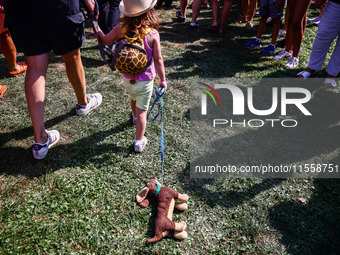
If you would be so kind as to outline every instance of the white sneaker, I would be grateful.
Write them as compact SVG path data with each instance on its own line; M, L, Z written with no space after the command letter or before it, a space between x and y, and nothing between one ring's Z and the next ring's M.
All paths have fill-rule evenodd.
M33 156L35 159L41 159L45 158L48 152L48 149L55 145L59 140L60 138L60 134L57 130L53 130L49 131L45 130L48 138L46 143L44 144L36 143L32 146L32 150Z
M307 19L308 23L310 23L318 25L320 23L321 19L318 15L317 17L316 17L312 19Z
M92 94L87 94L88 104L85 106L78 104L76 104L76 113L78 116L82 116L87 114L99 106L102 102L102 95L99 93L96 93Z
M295 57L291 57L289 61L285 66L286 68L290 69L294 69L298 66L299 62L299 59Z
M143 140L135 140L134 147L135 152L142 152L144 149L147 143L147 139L144 135L142 139Z
M281 37L285 37L286 35L286 30L282 29L280 29L279 32L278 36Z
M273 58L274 60L278 60L282 59L286 57L290 57L288 58L292 57L292 54L286 51L287 50L283 50L275 56Z

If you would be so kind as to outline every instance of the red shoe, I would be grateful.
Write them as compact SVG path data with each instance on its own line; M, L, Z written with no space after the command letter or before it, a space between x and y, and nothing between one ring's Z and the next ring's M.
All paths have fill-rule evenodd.
M8 75L11 77L15 77L21 74L22 73L23 73L27 70L27 66L26 62L22 61L24 62L18 62L16 68L13 69L8 71Z
M6 85L0 85L0 98L2 98L4 94L7 89Z

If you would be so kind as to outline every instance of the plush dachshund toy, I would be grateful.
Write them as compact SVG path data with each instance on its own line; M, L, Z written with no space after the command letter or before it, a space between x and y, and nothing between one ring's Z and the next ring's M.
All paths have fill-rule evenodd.
M154 178L149 180L149 181L145 188L144 188L136 195L136 199L140 206L144 207L148 206L150 202L150 198L155 197L158 203L156 220L155 221L155 236L147 241L150 243L156 242L166 236L173 237L180 240L184 240L187 236L187 232L185 230L187 224L183 221L179 223L174 223L172 219L174 207L182 211L187 210L188 206L185 202L188 200L188 195L179 193L167 187L163 186Z

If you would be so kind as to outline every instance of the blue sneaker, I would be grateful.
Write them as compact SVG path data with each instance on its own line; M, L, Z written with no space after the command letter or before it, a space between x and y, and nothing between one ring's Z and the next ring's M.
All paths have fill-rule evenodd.
M266 55L274 55L275 53L276 46L275 46L271 44L269 44L266 48L260 51L261 54Z
M262 44L261 40L260 40L256 38L254 39L250 42L246 44L244 44L245 47L250 48L259 48L263 45Z

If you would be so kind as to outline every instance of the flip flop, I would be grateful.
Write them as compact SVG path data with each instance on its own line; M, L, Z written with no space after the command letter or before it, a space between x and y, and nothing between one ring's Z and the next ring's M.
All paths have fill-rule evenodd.
M27 70L27 66L26 62L22 61L24 62L18 62L15 68L10 70L8 70L8 75L11 77L15 77L21 74L22 73L23 73Z
M0 98L2 98L4 94L7 89L6 85L0 85Z

